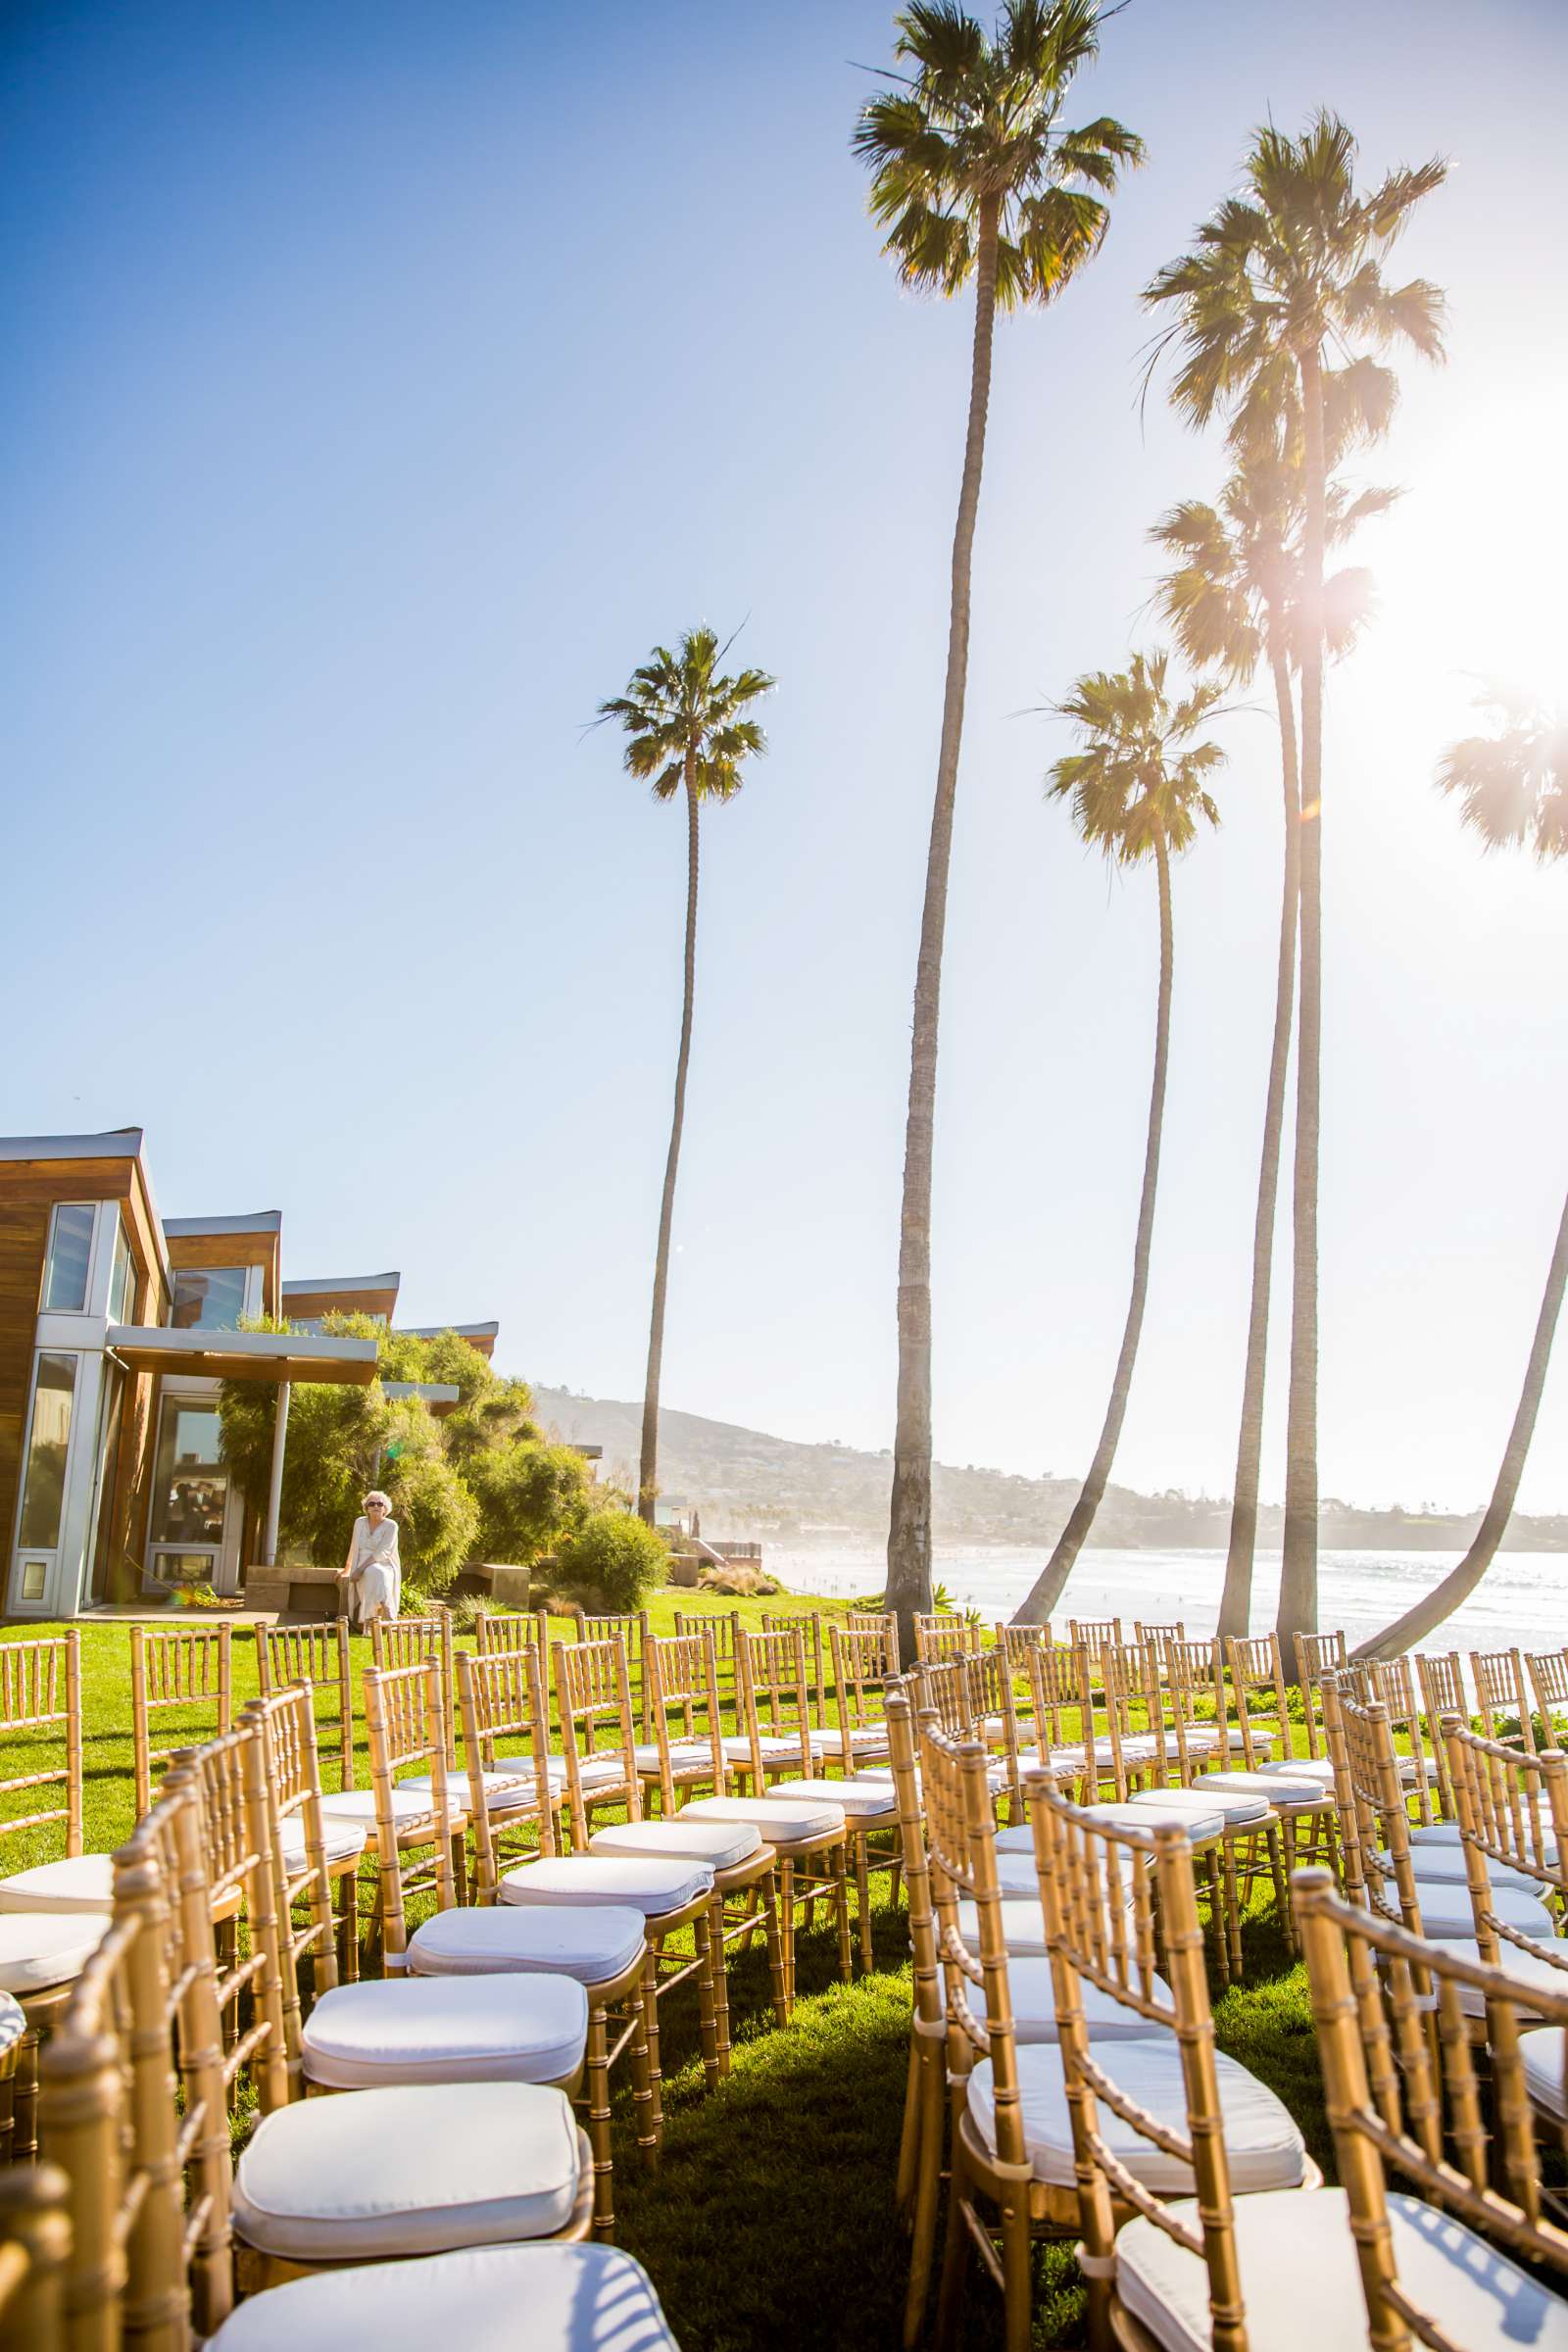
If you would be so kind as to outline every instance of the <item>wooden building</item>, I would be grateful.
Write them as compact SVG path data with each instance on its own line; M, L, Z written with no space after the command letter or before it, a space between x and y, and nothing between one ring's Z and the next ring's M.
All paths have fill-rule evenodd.
M0 1139L0 1527L7 1536L2 1613L13 1618L59 1619L104 1603L141 1601L182 1583L209 1583L220 1594L239 1592L247 1562L274 1558L289 1385L299 1381L369 1383L375 1376L375 1342L322 1332L323 1317L353 1311L392 1325L399 1275L282 1281L280 1212L163 1220L147 1174L140 1129L84 1136ZM218 1394L225 1378L271 1383L281 1395L270 1503L260 1507L239 1494L219 1447ZM456 1328L489 1358L499 1330L495 1323L425 1329ZM261 1316L288 1318L286 1334L240 1329Z

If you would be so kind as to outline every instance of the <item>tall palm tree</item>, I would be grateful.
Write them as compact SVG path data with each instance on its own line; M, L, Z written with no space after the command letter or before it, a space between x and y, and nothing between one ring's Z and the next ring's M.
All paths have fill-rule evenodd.
M1350 363L1389 410L1394 381L1364 352L1404 343L1428 358L1441 358L1443 296L1427 280L1389 285L1383 261L1418 203L1442 183L1447 167L1439 159L1393 172L1366 197L1354 190L1355 140L1344 122L1321 111L1298 140L1270 126L1258 132L1246 164L1244 191L1225 200L1199 231L1197 249L1159 272L1145 293L1150 306L1176 305L1176 319L1160 342L1176 341L1184 355L1171 397L1196 423L1224 413L1241 447L1270 419L1299 410L1304 466L1300 671L1301 810L1299 887L1299 1040L1295 1135L1293 1290L1284 1548L1278 1626L1282 1639L1315 1627L1317 1603L1318 1171L1320 1116L1323 639L1320 625L1327 520L1326 415L1332 353L1364 347Z
M952 298L974 282L975 312L967 432L953 552L947 676L915 986L898 1283L899 1377L886 1596L907 1639L914 1610L929 1607L931 1591L930 1211L940 990L955 802L966 682L972 556L986 431L996 313L1051 303L1099 249L1109 221L1104 202L1122 167L1142 160L1142 141L1108 117L1069 129L1060 119L1074 78L1099 54L1099 0L1010 0L990 34L955 0L918 0L896 17L895 56L909 71L863 108L853 145L872 172L870 208L905 285Z
M651 1525L655 1522L659 1409L670 1241L692 1038L699 872L699 810L705 801L728 802L742 788L742 763L767 750L763 730L747 710L770 690L775 680L757 667L719 675L723 654L713 630L704 625L684 633L677 652L656 645L646 663L635 670L624 694L599 705L600 720L617 720L625 731L624 765L633 778L651 782L656 800L668 801L685 794L688 842L683 1002L671 1126L659 1222L638 1481L638 1512Z
M1480 834L1485 848L1527 847L1544 862L1568 857L1568 710L1549 711L1494 687L1481 699L1494 718L1492 733L1458 741L1443 756L1436 778L1440 789L1459 799L1462 819ZM1565 1200L1519 1400L1490 1503L1464 1559L1416 1605L1355 1651L1358 1658L1396 1655L1421 1644L1477 1588L1496 1552L1511 1516L1537 1420L1559 1313L1568 1282L1568 1204Z
M1130 1300L1103 1428L1083 1488L1048 1564L1015 1615L1019 1624L1043 1623L1055 1605L1103 1497L1125 1416L1147 1297L1167 1073L1173 966L1170 862L1191 846L1200 821L1216 827L1220 817L1204 781L1225 760L1217 744L1192 740L1224 692L1219 682L1200 682L1184 700L1173 702L1167 692L1168 656L1135 654L1127 672L1086 674L1056 710L1081 728L1086 748L1057 760L1050 772L1048 795L1070 800L1074 822L1083 840L1121 867L1152 861L1156 872L1160 951L1153 1073Z
M1151 535L1178 561L1156 591L1155 607L1172 625L1180 650L1194 666L1214 668L1228 684L1246 687L1265 661L1272 681L1280 742L1284 808L1283 879L1274 1015L1253 1232L1250 1301L1229 1544L1217 1631L1223 1636L1248 1633L1257 1522L1276 1202L1294 1009L1299 858L1298 743L1292 685L1298 620L1302 495L1298 434L1290 455L1260 442L1245 452L1215 506L1189 500L1166 513ZM1367 574L1348 567L1324 584L1329 632L1335 651L1347 651L1371 604ZM1367 515L1385 511L1396 493L1381 489L1350 497L1331 482L1328 540L1343 540Z

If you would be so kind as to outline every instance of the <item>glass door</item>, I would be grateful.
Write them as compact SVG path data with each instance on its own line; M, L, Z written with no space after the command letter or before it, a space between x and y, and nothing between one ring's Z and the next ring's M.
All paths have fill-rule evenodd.
M148 1567L151 1578L162 1586L206 1584L221 1594L237 1590L237 1527L230 1537L230 1521L239 1517L238 1495L231 1495L229 1472L220 1455L219 1412L215 1401L167 1393L162 1404L149 1535Z

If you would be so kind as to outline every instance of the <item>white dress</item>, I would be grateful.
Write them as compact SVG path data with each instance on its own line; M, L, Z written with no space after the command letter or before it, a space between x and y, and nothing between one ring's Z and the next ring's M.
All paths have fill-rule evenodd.
M351 1545L351 1580L358 1593L358 1623L367 1625L375 1611L384 1605L394 1618L399 1614L401 1597L401 1572L397 1522L388 1515L373 1531L367 1517L362 1514L355 1522Z

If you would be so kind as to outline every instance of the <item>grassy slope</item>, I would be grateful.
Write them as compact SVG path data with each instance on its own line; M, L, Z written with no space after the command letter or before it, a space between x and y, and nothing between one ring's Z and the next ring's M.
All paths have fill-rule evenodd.
M878 1974L842 1985L828 1930L801 1940L801 2001L790 2033L773 2030L765 1963L760 1950L734 1965L731 1998L736 2044L733 2076L712 2098L704 2093L694 1999L677 1993L662 2031L667 2132L659 2174L640 2174L628 2136L616 2182L619 2241L648 2265L684 2352L748 2352L777 2342L803 2352L898 2345L905 2251L892 2204L908 2035L909 1979L904 1920L882 1907L875 1916ZM1219 2040L1287 2100L1325 2170L1330 2164L1303 1973L1285 1954L1268 1890L1258 1889L1247 1929L1247 1986L1215 1995ZM122 1624L82 1627L86 1837L89 1848L111 1848L132 1824L128 1634ZM1036 2342L1045 2346L1081 2344L1081 2304L1070 2255L1054 2247L1040 2254ZM1000 2303L982 2278L972 2277L964 2352L1001 2347ZM60 1850L50 1832L24 1833L0 1842L0 1867L9 1872ZM255 1694L254 1651L249 1634L235 1632L235 1704ZM154 1736L159 1745L205 1737L211 1722L170 1714ZM53 1759L11 1741L0 1767L6 1780ZM690 1597L664 1592L652 1605L655 1632L672 1630L673 1608ZM38 1809L37 1793L0 1799L0 1819ZM786 1604L738 1602L745 1619ZM362 1716L357 1782L368 1785ZM355 1641L357 1672L368 1659L368 1642Z

